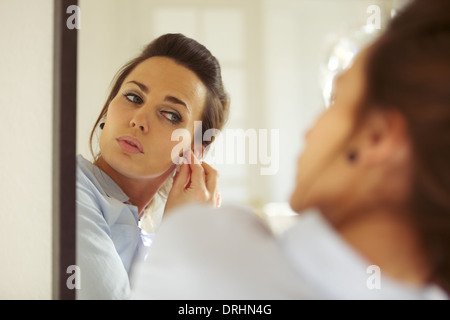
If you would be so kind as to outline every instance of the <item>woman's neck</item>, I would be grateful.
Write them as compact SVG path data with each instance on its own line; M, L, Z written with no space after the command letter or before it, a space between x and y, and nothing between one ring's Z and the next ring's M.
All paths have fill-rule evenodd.
M393 278L406 283L414 285L422 285L426 283L429 278L429 266L426 260L424 252L417 235L406 215L396 212L382 210L372 212L368 212L354 216L351 220L341 224L337 229L338 233L353 247L365 257L371 263L380 267L381 271Z
M139 218L141 218L144 212L144 210L150 203L158 191L173 171L172 168L163 174L155 178L141 179L126 177L118 172L107 163L101 156L94 164L111 177L129 198L129 202L138 208Z

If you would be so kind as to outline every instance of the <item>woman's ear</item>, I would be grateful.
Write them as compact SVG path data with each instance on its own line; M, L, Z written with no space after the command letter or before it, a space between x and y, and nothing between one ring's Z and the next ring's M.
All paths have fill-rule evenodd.
M361 166L373 166L399 162L405 160L405 156L409 157L410 145L410 141L406 121L402 115L396 111L374 111L366 117L366 122L361 131L361 135L358 135L356 147L358 151L358 161Z
M202 143L202 145L198 145L194 144L192 148L192 150L196 156L200 160L205 157L204 156L205 147Z
M205 154L206 147L204 147L206 146L202 144L202 151L201 149L202 158L204 158Z

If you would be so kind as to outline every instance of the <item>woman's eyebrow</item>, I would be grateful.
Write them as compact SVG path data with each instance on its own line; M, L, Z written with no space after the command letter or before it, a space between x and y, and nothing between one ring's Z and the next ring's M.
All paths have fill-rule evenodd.
M172 96L169 95L164 98L164 101L172 103L181 105L185 107L190 114L191 111L187 104L183 101L173 96ZM137 81L132 80L127 82L128 83L132 83L138 86L144 93L148 94L149 90L147 86Z
M139 82L132 80L127 82L128 83L132 83L137 85L143 92L147 94L149 91L148 87L145 85Z
M183 101L173 96L166 96L164 99L164 101L170 102L176 104L182 105L182 106L186 107L187 111L190 113L191 111L187 104Z

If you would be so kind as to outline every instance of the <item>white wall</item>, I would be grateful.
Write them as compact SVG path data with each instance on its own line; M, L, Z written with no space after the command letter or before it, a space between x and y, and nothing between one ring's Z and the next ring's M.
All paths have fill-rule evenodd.
M0 0L0 135L1 139L0 158L1 175L0 182L0 202L2 206L0 210L0 299L51 299L51 278L52 256L51 234L52 192L51 184L52 136L52 80L53 46L53 0Z
M324 62L325 50L329 35L341 29L357 27L367 24L368 17L367 8L371 5L379 6L381 13L381 26L385 25L390 19L391 0L265 0L265 13L262 32L264 41L264 58L267 119L267 128L280 128L280 169L278 173L270 177L270 201L282 202L289 198L296 174L296 161L303 147L303 138L305 133L313 124L318 114L324 110L324 102L322 98L319 76L320 65Z

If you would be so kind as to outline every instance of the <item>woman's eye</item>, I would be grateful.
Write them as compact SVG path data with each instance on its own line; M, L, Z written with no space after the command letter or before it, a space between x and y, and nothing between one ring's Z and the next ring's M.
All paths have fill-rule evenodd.
M163 111L162 113L164 117L165 117L170 121L173 123L177 123L181 122L182 119L181 118L178 114L171 112Z
M143 102L142 98L135 94L131 93L128 93L123 95L127 98L126 99L133 103L138 104L142 104Z

